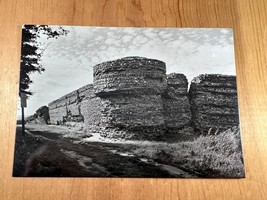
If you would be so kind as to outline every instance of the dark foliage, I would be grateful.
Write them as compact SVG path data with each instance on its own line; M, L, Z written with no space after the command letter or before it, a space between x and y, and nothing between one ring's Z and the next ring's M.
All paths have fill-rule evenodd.
M41 73L45 70L41 64L40 63L41 57L43 53L44 49L40 49L40 43L38 43L37 39L39 38L41 34L47 36L47 39L53 38L57 39L59 37L63 35L67 35L68 31L61 27L55 28L50 27L46 25L24 25L22 29L22 37L21 56L20 79L20 83L19 87L20 89L20 93L23 92L30 95L33 93L28 90L29 86L32 82L33 81L29 78L30 73L37 72Z

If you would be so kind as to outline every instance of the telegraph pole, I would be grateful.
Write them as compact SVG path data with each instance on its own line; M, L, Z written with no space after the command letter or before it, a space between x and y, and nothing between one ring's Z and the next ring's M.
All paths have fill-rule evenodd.
M22 135L25 136L25 125L24 112L24 108L27 107L27 103L26 98L27 100L27 95L25 93L21 92L21 102L22 116Z

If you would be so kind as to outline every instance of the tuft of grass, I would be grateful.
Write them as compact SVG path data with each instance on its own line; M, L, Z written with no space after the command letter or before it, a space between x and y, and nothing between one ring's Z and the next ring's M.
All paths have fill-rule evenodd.
M244 177L244 168L242 154L240 135L239 127L234 127L227 130L218 135L201 136L196 139L192 141L181 142L175 143L149 143L145 145L141 145L134 150L134 153L140 156L147 157L156 161L172 165L196 174L203 177L227 177L231 178L238 177Z

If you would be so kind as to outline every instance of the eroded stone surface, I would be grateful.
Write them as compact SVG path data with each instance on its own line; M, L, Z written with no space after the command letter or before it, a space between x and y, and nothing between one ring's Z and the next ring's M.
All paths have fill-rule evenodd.
M50 120L51 124L63 125L67 125L70 124L73 126L77 125L78 126L82 129L84 124L87 125L88 123L88 119L92 113L93 112L90 112L88 108L89 106L89 102L96 97L93 90L93 84L89 84L64 96L48 104L49 108ZM97 109L96 107L93 108Z
M87 85L64 96L50 103L49 107L50 119L52 124L77 125L87 132L96 133L100 133L103 137L154 140L159 140L165 137L166 133L194 133L194 129L202 133L206 133L211 128L223 130L238 125L238 113L236 83L235 76L227 76L211 74L209 75L201 75L193 79L188 94L188 82L185 75L175 73L166 75L166 67L164 62L157 60L138 57L128 57L99 64L94 67L94 83Z
M196 129L203 133L207 133L210 128L221 130L225 130L239 124L238 107L237 95L236 80L235 76L222 75L212 74L207 74L205 75L199 75L198 77L194 78L191 84L189 92L192 114L192 120Z
M168 130L168 132L177 132L177 130L182 129L191 124L191 112L187 89L188 91L188 83L187 78L184 76L186 75L173 73L168 75L167 76L167 87L165 91L162 96L163 100L165 123Z
M116 60L102 63L94 66L94 83L95 95L100 96L122 94L136 94L138 95L143 94L147 95L150 94L154 95L156 94L161 95L166 87L166 67L164 62L157 60L140 57L127 57L120 59Z
M101 114L101 126L106 127L106 131L102 132L101 134L107 137L115 137L116 134L109 129L118 129L117 133L125 130L129 132L127 138L142 138L146 137L150 138L154 138L165 133L166 129L163 112L163 107L161 95L166 90L167 84L165 63L161 61L139 57L127 57L118 60L102 63L94 67L94 87L96 96L100 97L102 103ZM120 136L125 138L125 133Z

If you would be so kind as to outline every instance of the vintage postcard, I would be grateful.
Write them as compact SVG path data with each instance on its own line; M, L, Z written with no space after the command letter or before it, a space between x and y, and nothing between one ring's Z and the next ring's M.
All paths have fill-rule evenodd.
M57 26L41 25L23 25L22 30L22 40L20 78L13 176L18 177L141 177L164 178L241 178L245 177L240 131L233 35L232 29L206 28L146 28Z

